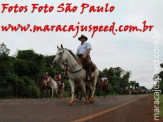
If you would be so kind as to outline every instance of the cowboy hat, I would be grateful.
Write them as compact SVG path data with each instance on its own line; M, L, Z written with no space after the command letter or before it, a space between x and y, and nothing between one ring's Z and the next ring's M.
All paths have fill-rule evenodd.
M77 39L80 40L83 38L85 38L85 41L89 40L88 39L86 36L82 35L80 35L82 36Z

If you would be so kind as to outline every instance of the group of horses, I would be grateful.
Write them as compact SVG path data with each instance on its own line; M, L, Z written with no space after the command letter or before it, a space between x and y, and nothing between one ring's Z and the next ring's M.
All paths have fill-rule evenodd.
M133 95L142 94L146 94L146 90L142 90L132 89L133 90L123 89L121 87L120 92L121 96L123 94L129 94L127 95L131 94Z
M146 94L146 90L137 90L133 89L135 90L131 90L131 94L135 95L140 94Z
M66 64L67 68L67 73L69 80L69 81L71 88L71 98L69 103L68 104L68 105L72 105L76 99L77 98L79 98L81 101L83 94L85 98L85 102L88 104L89 103L94 103L95 101L94 97L95 93L95 89L97 94L101 89L103 92L104 96L106 96L108 91L108 83L105 83L98 81L99 71L97 67L96 67L94 71L92 71L92 79L87 80L86 76L87 76L86 68L85 70L80 60L71 50L62 47L64 46L62 44L61 47L58 47L57 45L58 50L55 57L53 61L53 66L61 66ZM56 91L56 95L58 96L58 92L60 88L58 86L56 82L50 76L46 82L44 79L37 79L38 84L39 82L41 92L43 95L43 91L46 90L48 94L48 89L51 89L52 93L52 97L53 99L54 91ZM63 96L64 88L64 83L63 86L61 90L61 97ZM134 94L138 94L138 92L136 91L131 91L133 95ZM121 93L126 92L130 92L128 91L120 91ZM142 91L141 91L142 94L146 92ZM99 96L98 93L97 96Z
M58 50L55 57L53 61L53 65L51 66L62 66L66 64L67 68L67 73L69 80L69 81L71 88L71 98L68 104L68 105L72 105L76 99L77 98L82 99L82 95L83 97L84 95L86 104L95 102L94 96L96 91L97 94L98 92L98 91L102 90L104 94L104 96L106 96L108 91L108 83L99 82L98 80L99 72L98 68L96 67L94 71L92 71L92 79L89 79L89 80L86 78L87 74L86 70L83 66L78 56L77 56L70 50L62 47L64 46L62 44L61 47L58 47L57 45ZM37 81L40 85L40 89L42 94L43 94L43 90L47 90L47 94L48 93L48 89L50 88L52 92L52 97L53 99L54 91L56 91L56 95L58 96L58 92L60 88L58 86L56 82L50 76L46 82L44 79L37 79ZM64 88L64 83L63 86L61 90L61 97L63 96ZM138 94L137 91L131 91L133 95L134 94ZM142 91L141 91L142 94L146 92ZM124 91L119 91L123 93ZM130 91L125 91L125 92L129 92ZM99 96L98 93L97 96Z
M67 73L69 80L69 81L71 88L71 98L69 103L67 104L72 105L75 100L76 102L76 98L79 98L81 101L82 96L86 97L85 98L85 102L88 104L89 103L94 103L95 99L94 98L95 91L97 88L97 94L99 90L103 90L106 96L108 89L108 85L101 83L98 81L99 71L97 67L92 72L92 79L87 80L86 76L87 76L86 68L85 70L78 56L77 56L70 50L62 47L64 46L62 44L61 47L58 47L57 45L58 50L56 54L55 58L53 62L53 66L61 66L66 64L67 68ZM58 96L59 87L57 85L56 80L55 82L50 76L46 82L44 79L37 78L37 82L40 86L41 93L43 96L43 91L46 90L48 95L48 90L51 89L52 93L52 99L54 95L54 91L55 91L57 96ZM64 83L63 86L61 90L61 97L63 96L64 88Z
M52 97L51 95L52 99L54 96L54 90L58 98L59 96L58 91L60 91L60 97L63 97L63 94L65 85L66 84L62 83L62 87L61 88L58 86L56 81L49 76L47 80L47 82L45 79L37 78L37 83L39 84L41 93L41 97L43 97L43 93L45 89L46 91L46 96L48 96L49 91L48 93L49 89L51 92Z

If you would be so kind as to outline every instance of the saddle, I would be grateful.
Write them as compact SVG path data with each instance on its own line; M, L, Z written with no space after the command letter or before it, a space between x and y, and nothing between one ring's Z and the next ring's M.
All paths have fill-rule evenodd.
M56 81L57 85L60 89L63 87L63 82L61 81L60 80L61 84L60 86L58 82L58 81Z
M82 57L84 55L79 54L81 55L78 55L78 56L80 60L80 62L85 70L87 71L87 64L88 66L87 61L86 63ZM91 65L91 71L94 72L97 68L95 64L91 61L92 62L88 65Z
M92 70L91 68L92 72L93 72L97 69L96 65L91 61Z

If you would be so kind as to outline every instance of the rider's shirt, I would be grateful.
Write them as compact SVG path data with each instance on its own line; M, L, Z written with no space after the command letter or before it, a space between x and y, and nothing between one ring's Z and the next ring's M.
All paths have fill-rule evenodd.
M90 50L92 49L91 44L87 42L83 42L77 49L77 54L81 54L84 55L86 53L87 49L91 49ZM89 53L88 55L90 55Z
M44 78L45 81L47 81L49 76L47 75L45 75Z
M104 77L103 76L102 81L106 81L107 79L108 78Z

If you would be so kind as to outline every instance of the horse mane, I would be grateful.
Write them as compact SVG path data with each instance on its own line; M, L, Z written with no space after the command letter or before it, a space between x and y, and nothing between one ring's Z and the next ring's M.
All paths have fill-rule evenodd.
M80 62L79 57L78 59L77 55L74 54L70 49L66 49L73 57L77 62Z

